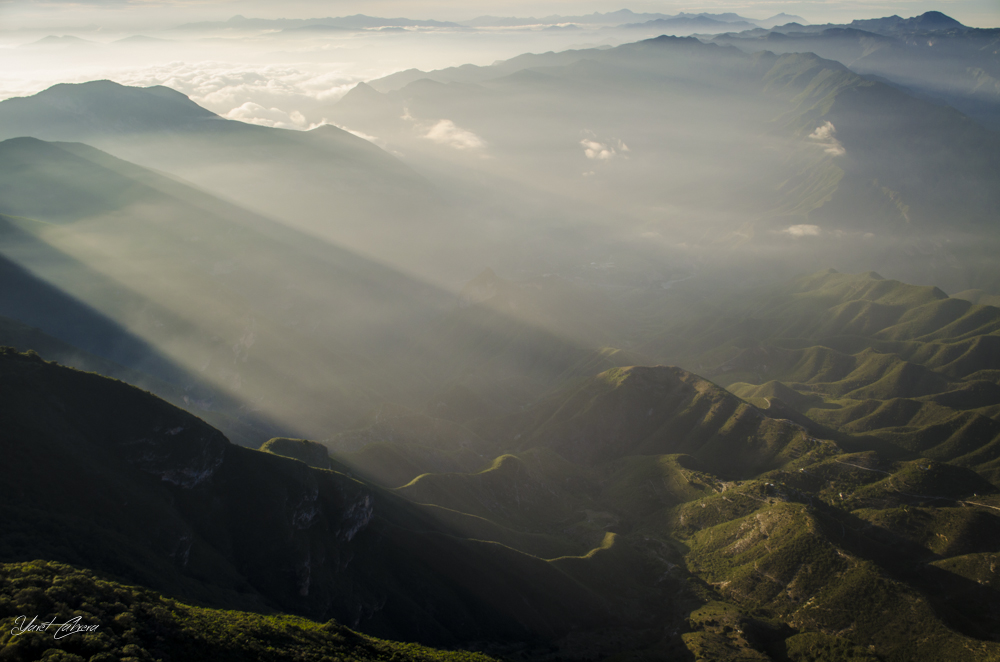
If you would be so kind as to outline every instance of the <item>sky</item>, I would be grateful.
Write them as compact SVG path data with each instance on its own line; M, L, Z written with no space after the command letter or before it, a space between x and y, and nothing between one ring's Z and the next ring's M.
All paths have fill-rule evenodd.
M278 2L271 0L0 0L0 29L17 29L42 26L70 28L91 24L124 28L148 26L166 27L187 20L221 20L237 14L256 17L291 17L304 18L358 14L445 20L467 20L483 14L514 16L538 16L612 11L626 7L637 12L734 12L754 18L764 18L782 12L799 15L814 23L849 21L855 18L872 18L896 14L906 17L932 10L942 11L969 25L980 27L1000 27L1000 3L996 0L750 0L704 0L694 3L635 0L615 5L602 0L548 0L540 2L525 0L489 0L473 4L457 0L290 0Z

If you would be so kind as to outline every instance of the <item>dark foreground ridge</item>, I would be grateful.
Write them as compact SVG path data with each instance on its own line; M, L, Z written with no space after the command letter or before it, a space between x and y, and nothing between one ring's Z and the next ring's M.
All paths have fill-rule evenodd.
M582 659L631 651L655 659L864 659L991 660L997 655L993 567L1000 538L1000 498L995 487L969 469L927 459L893 459L873 450L849 452L805 427L747 403L694 374L670 366L612 369L549 397L522 414L460 426L441 424L459 447L469 439L485 455L482 469L420 474L393 491L351 478L350 460L372 443L381 446L385 464L402 457L419 472L421 437L402 435L386 445L375 432L348 435L339 443L352 451L326 460L341 471L320 469L319 443L275 438L264 452L234 446L203 421L125 383L47 363L35 355L3 350L0 363L4 455L20 461L3 465L0 556L4 562L5 614L26 610L107 615L124 630L100 641L110 651L129 644L176 659L182 647L200 645L195 629L203 627L247 656L281 636L281 655L336 643L361 646L352 659L375 659L393 646L279 612L339 623L375 636L523 655L530 660ZM117 587L77 567L156 591ZM255 636L230 642L235 622ZM109 590L126 609L101 606ZM212 611L221 607L255 614Z
M149 590L112 581L88 571L53 562L38 561L0 565L0 619L5 627L0 637L4 660L18 662L56 657L67 662L109 662L122 659L203 661L211 662L244 660L322 662L349 660L364 662L404 660L418 662L488 662L491 658L477 653L437 651L417 645L384 641L356 633L332 620L322 624L298 617L217 610L184 604ZM98 626L94 631L60 635L58 627L76 619L81 626ZM37 623L55 622L43 632L21 632L37 614Z

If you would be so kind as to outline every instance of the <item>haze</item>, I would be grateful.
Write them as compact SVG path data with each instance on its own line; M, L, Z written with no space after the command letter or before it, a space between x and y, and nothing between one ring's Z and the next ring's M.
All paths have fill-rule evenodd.
M704 5L555 3L254 2L0 2L0 479L0 601L8 615L71 611L108 617L100 637L54 644L71 659L351 659L413 659L424 654L350 632L455 649L419 660L911 660L999 660L1000 415L1000 15L995 2L708 2ZM49 637L3 635L4 656L27 660L51 655Z

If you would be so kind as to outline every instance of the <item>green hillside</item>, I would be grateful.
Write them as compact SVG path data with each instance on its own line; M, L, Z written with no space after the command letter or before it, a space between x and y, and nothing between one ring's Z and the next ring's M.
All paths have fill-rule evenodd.
M598 464L631 455L691 454L714 472L735 477L752 475L765 469L779 466L800 450L805 437L801 428L767 417L721 388L695 375L679 369L659 366L619 368L606 371L544 400L523 415L510 418L496 426L499 443L521 448L543 446L554 450L568 459L585 464Z
M69 505L24 469L4 476L5 529L0 554L7 563L44 559L92 569L205 607L299 614L323 622L331 618L370 635L473 648L520 659L829 659L997 660L991 563L1000 535L1000 495L986 463L969 460L990 454L976 419L992 424L993 395L986 381L944 374L915 347L948 341L947 330L975 308L940 306L941 293L865 276L824 273L761 293L741 303L758 317L696 322L688 347L709 347L733 328L733 356L768 361L719 374L776 373L766 382L729 386L750 401L675 366L612 368L553 392L517 413L472 417L462 424L397 406L384 406L324 443L275 438L261 452L239 448L187 413L123 384L8 351L0 364L7 455L25 458L22 467L44 467L50 481L84 495ZM239 616L259 636L243 646L262 645L279 635L287 650L326 644L324 627L287 616ZM912 351L904 357L876 350L842 351L864 335L844 335L839 311L854 301L894 308L892 313L853 330ZM225 633L227 616L170 605L173 620L209 618ZM353 479L380 470L387 490ZM167 639L180 646L191 635L182 627ZM373 652L381 644L342 635ZM148 648L141 628L128 643Z
M674 328L648 343L644 350L658 359L700 366L703 372L736 394L764 408L787 406L851 448L871 447L906 456L921 455L975 469L992 481L999 481L1000 451L1000 387L995 375L1000 339L1000 308L952 298L937 288L918 287L887 279L873 273L852 275L826 271L802 277L783 285L761 289L735 305L723 304L727 314L708 316Z
M388 642L358 634L332 620L324 624L289 615L270 615L213 609L185 604L146 589L114 582L89 571L54 562L36 561L0 564L0 619L5 627L0 642L5 660L17 662L41 659L56 659L72 662L90 660L99 662L127 659L152 660L304 660L308 661L353 660L361 662L390 660L484 662L493 658L475 653L438 651L411 644ZM81 625L97 626L96 633L75 633L56 638L57 626L78 618ZM46 632L16 632L28 623L16 621L26 614L38 615L38 623L56 621Z
M636 375L620 370L596 378L601 390L617 389L615 404L604 407L601 397L582 399L575 387L539 405L519 420L522 438L501 436L509 444L572 438L576 445L552 444L564 457L539 449L501 455L490 468L476 473L423 475L397 491L413 500L503 523L507 528L574 541L581 551L550 561L600 590L625 613L644 605L672 623L667 628L646 629L624 648L610 630L591 634L587 650L645 655L654 660L692 654L697 659L899 659L948 660L960 648L969 660L992 660L999 656L991 614L992 589L966 580L964 573L939 570L954 567L977 577L1000 532L998 489L968 469L926 460L897 460L874 451L847 453L836 442L814 437L791 421L770 419L771 408L757 415L774 426L795 427L800 439L783 449L781 469L761 472L774 456L767 423L730 438L715 432L713 452L689 455L637 455L648 435L642 424L623 426L620 422L646 419L647 402L660 401L666 412L650 425L656 430L699 409L674 404L659 381L647 379L626 385ZM582 450L590 439L614 439L621 455L590 463ZM728 460L736 451L743 474L734 476ZM645 585L647 573L660 577L657 590ZM654 605L665 588L669 602ZM888 622L881 614L895 604ZM717 400L710 409L725 415ZM841 443L862 444L856 436ZM678 371L660 368L675 379ZM523 544L509 536L507 545Z

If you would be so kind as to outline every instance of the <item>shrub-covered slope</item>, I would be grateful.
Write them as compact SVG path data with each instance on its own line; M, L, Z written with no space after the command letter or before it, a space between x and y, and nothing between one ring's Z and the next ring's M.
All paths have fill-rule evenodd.
M705 374L762 408L791 406L786 415L803 415L847 443L924 455L975 469L994 482L1000 479L1000 379L1000 308L949 297L937 288L914 286L870 274L840 274L831 270L810 275L721 304L719 312L673 328L647 343L644 349L653 356L685 365L699 365Z
M111 581L92 572L56 562L36 561L0 564L0 620L4 625L0 638L3 660L11 662L26 662L39 659L57 659L66 662L110 662L114 660L202 661L259 660L270 662L352 660L359 662L401 660L423 661L486 662L492 658L476 653L436 651L416 645L384 641L358 634L332 620L322 624L299 617L213 609L184 604L150 590ZM84 626L98 626L93 632L60 633L58 627L75 621ZM55 622L44 631L18 632L29 624L34 616L37 624Z

